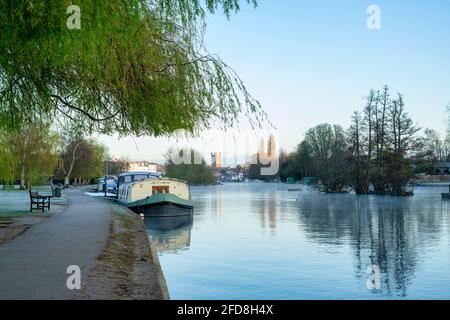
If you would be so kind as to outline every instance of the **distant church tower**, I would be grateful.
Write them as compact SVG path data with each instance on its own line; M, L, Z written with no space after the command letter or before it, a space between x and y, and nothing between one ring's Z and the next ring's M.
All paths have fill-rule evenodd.
M211 153L211 161L212 167L218 169L222 168L222 156L220 152L215 152L217 153Z
M264 138L261 138L260 141L258 151L258 160L262 159L266 160L267 159L274 159L277 153L277 149L275 135L271 134L267 142L267 149L265 143Z

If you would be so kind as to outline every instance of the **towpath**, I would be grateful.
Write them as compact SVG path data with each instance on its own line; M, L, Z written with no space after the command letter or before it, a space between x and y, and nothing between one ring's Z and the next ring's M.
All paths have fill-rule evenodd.
M89 271L93 266L96 258L103 248L108 238L111 217L110 208L100 200L87 196L79 190L67 190L65 194L69 197L70 206L61 213L45 221L34 226L25 233L12 241L0 246L0 299L71 299L75 292L67 288L67 280L70 275L66 273L68 267L74 265L81 268L81 285L85 281Z

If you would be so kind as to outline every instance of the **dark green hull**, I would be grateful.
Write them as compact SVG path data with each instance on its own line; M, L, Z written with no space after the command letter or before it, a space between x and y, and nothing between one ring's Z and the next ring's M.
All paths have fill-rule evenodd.
M138 214L144 214L144 216L153 217L172 217L192 215L193 211L193 206L192 201L183 199L171 194L157 194L145 199L126 204L127 207L133 211Z

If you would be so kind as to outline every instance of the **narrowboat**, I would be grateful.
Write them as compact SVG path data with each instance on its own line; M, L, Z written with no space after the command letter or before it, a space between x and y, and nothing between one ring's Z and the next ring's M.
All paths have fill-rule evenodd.
M191 200L190 189L189 185L184 181L167 178L161 178L160 174L140 172L128 172L120 175L118 182L118 202L127 207L136 213L149 217L171 217L192 215L193 211L193 204Z

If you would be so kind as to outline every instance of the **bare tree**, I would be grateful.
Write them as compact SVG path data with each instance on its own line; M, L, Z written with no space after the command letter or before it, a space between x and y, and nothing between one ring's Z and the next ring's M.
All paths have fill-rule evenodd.
M420 146L420 141L415 134L421 129L414 124L412 120L406 112L402 94L398 94L396 99L392 101L389 114L389 132L387 137L389 142L389 148L388 152L389 162L389 185L391 194L397 196L408 195L407 188L413 179L412 164L411 160Z
M70 183L70 179L74 167L78 157L78 152L77 154L78 149L81 144L81 140L72 140L67 142L68 143L62 151L60 155L60 167L61 171L64 175L64 187L68 187Z
M375 193L382 194L386 192L387 186L386 179L385 156L385 149L387 121L388 112L390 101L390 95L388 86L385 86L382 91L377 97L378 102L377 105L377 109L375 115L375 156L372 164L371 179L374 190Z
M357 194L367 194L369 191L369 180L368 171L370 159L369 158L365 151L362 122L361 114L356 110L352 116L352 123L347 133L348 137L349 159L348 159L350 166L350 184Z

